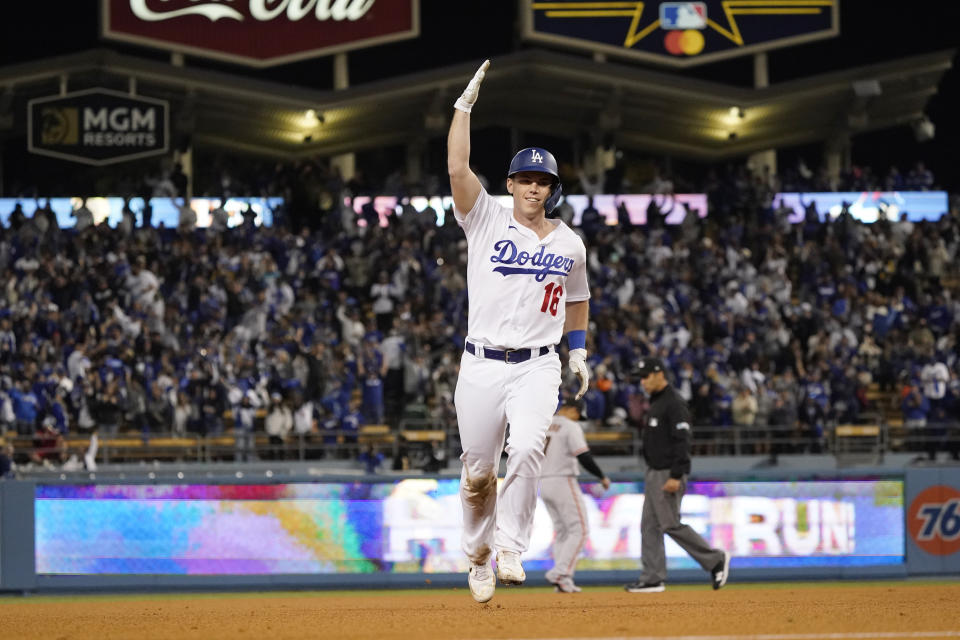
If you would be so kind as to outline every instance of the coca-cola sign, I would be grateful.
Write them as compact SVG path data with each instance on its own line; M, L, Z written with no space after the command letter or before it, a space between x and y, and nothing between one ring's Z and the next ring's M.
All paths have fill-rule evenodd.
M419 36L419 0L102 0L102 37L194 55L265 67Z

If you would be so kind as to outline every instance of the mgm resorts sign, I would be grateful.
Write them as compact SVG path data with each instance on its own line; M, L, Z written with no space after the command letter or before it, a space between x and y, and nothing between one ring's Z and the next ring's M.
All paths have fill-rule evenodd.
M167 153L169 146L168 102L102 89L93 89L56 96L34 99L28 102L28 150L33 153L93 165L104 165Z

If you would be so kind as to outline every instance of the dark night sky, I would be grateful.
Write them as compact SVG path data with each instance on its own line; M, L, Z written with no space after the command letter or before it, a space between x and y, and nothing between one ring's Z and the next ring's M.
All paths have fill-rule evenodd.
M841 36L769 53L770 84L825 72L960 46L960 2L949 0L922 0L908 3L859 0L840 0ZM420 38L349 53L351 84L356 84L429 68L437 64L450 65L505 54L516 48L530 45L518 42L515 2L468 2L448 0L421 0L421 33ZM17 2L18 17L5 16L0 25L0 61L8 64L105 46L130 54L165 60L169 54L152 49L129 46L99 40L99 0L73 0L69 2ZM960 72L954 67L943 76L938 95L931 100L926 112L937 127L935 140L918 144L908 126L853 138L854 161L885 169L891 162L907 166L917 159L927 159L941 186L960 192L960 166L956 151L960 137L957 115L960 110ZM261 70L188 58L187 64L306 86L329 88L332 83L331 57ZM752 84L752 64L749 56L672 73L742 85Z

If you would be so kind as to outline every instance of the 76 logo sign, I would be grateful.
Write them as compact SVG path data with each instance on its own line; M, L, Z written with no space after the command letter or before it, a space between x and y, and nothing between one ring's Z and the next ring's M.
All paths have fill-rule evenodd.
M907 516L907 522L910 533L915 543L923 550L936 555L948 555L960 551L960 491L948 486L938 485L926 489L917 495L910 506Z

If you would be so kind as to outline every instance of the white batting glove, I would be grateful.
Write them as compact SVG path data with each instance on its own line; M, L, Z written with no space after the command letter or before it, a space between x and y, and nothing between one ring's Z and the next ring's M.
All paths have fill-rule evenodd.
M459 110L467 113L471 112L472 108L478 97L479 87L485 76L485 73L490 64L490 60L486 60L479 68L460 97L456 101L454 107Z
M570 350L568 363L570 368L577 376L580 380L581 384L580 388L574 400L580 400L588 389L589 383L589 370L586 363L587 352L584 348Z

